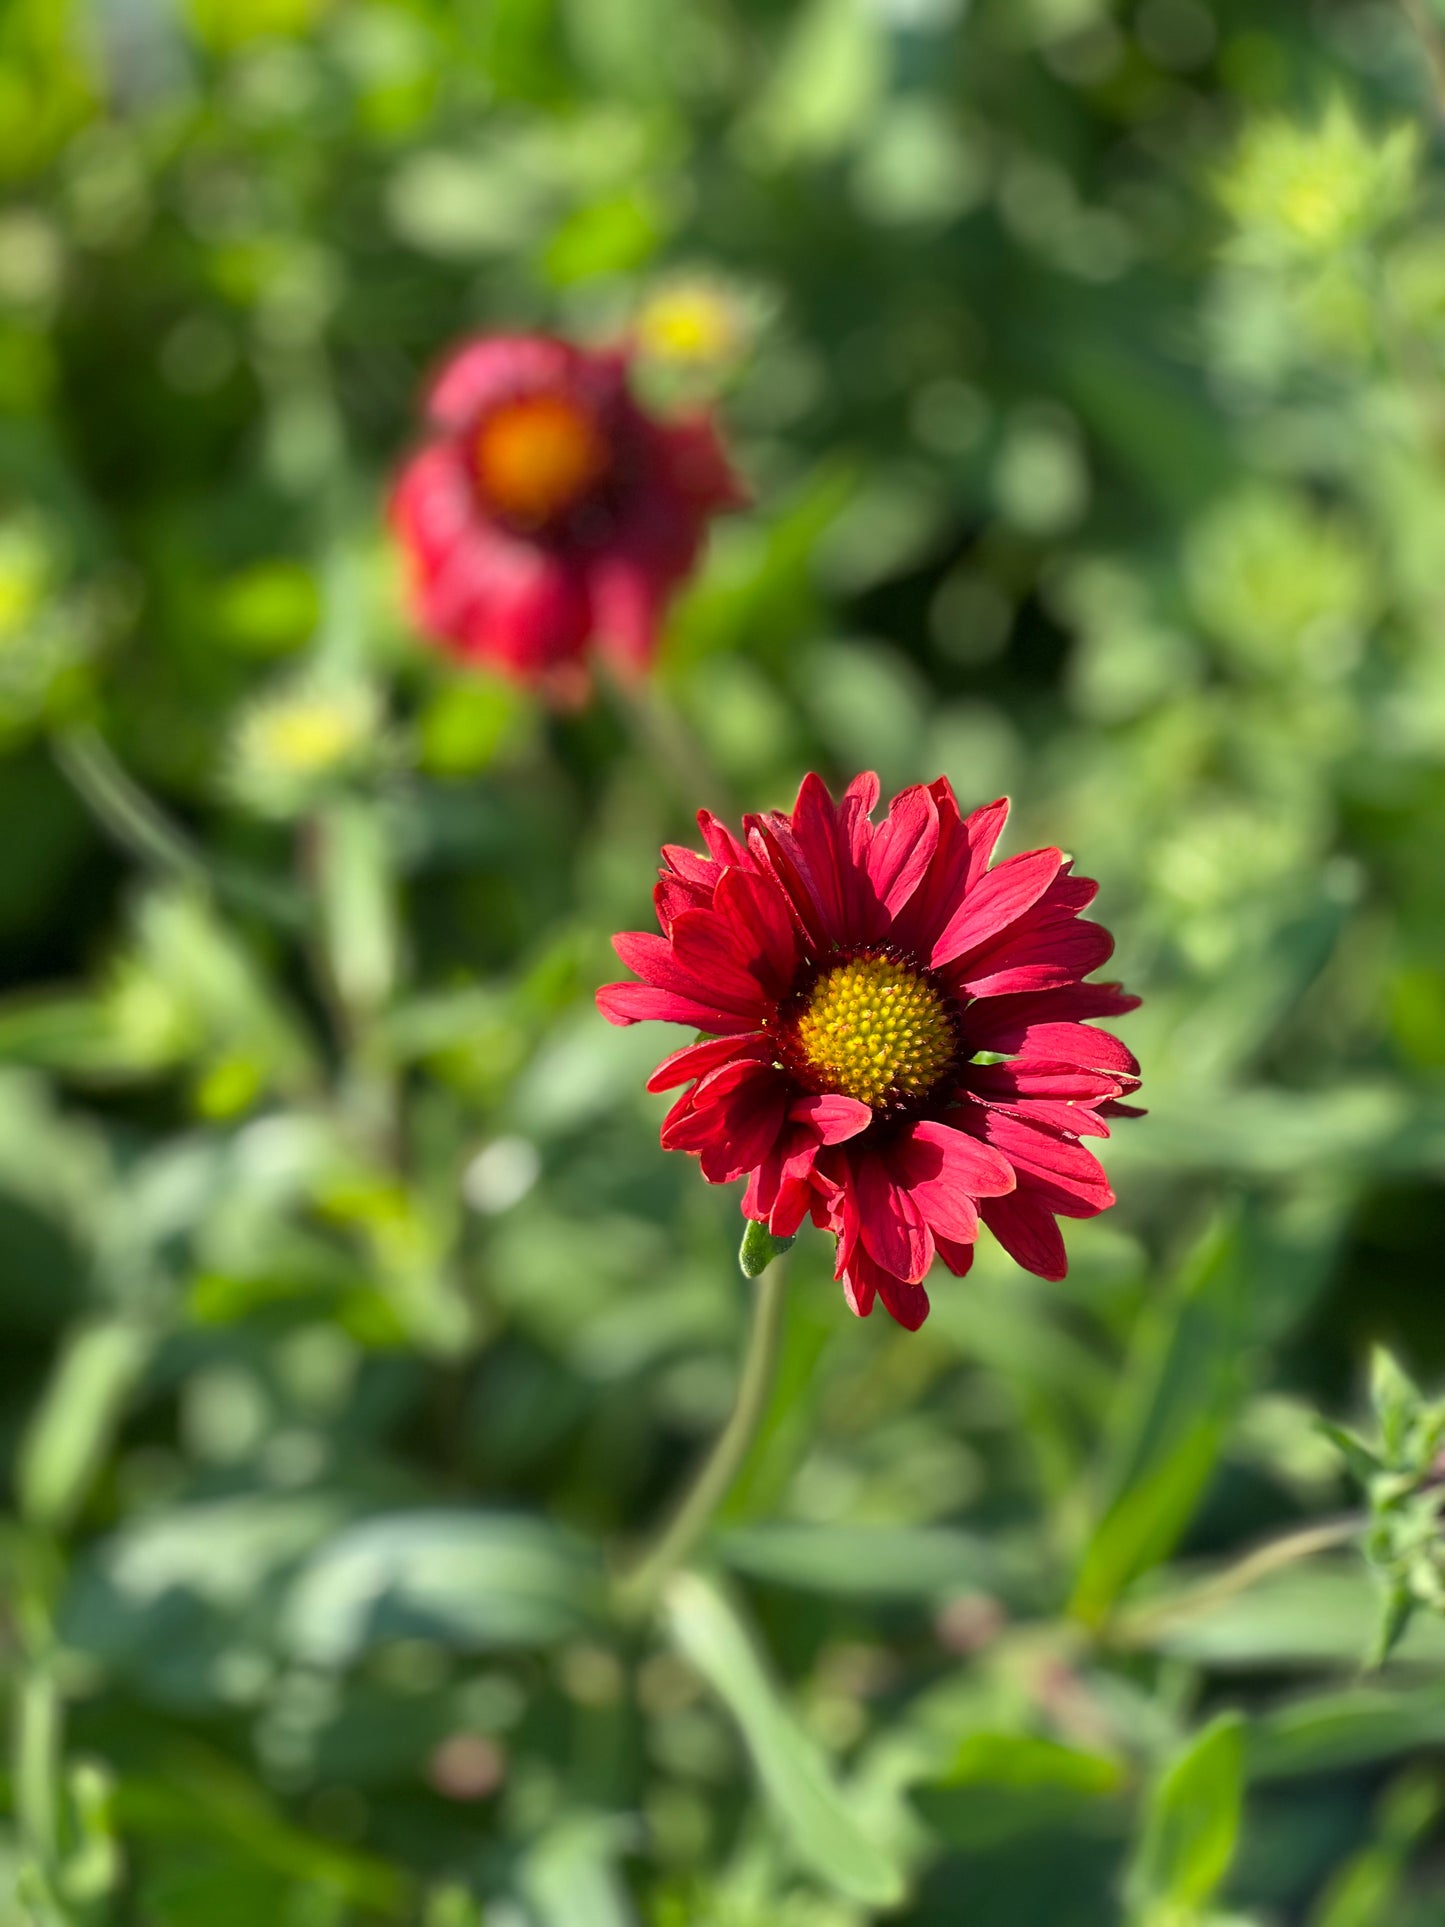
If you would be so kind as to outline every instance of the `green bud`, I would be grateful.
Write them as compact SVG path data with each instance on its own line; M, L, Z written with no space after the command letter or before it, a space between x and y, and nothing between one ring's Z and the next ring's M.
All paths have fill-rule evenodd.
M758 1277L774 1259L789 1249L795 1241L793 1237L779 1238L772 1235L764 1224L747 1219L739 1253L739 1264L744 1275L750 1279Z

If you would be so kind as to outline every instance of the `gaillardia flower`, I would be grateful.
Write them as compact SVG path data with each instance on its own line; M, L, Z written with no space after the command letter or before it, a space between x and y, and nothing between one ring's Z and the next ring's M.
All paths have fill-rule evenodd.
M708 518L742 502L743 493L706 413L662 423L643 411L629 391L625 353L591 352L543 335L496 336L473 340L445 363L432 388L427 406L434 437L404 466L392 498L391 519L407 555L416 623L464 660L483 661L566 700L585 692L584 650L593 641L626 670L643 670L652 658L668 599L696 562Z
M621 933L613 944L638 981L599 990L600 1010L616 1025L657 1018L707 1033L660 1064L648 1089L684 1088L662 1126L662 1145L695 1153L709 1182L749 1179L741 1210L780 1238L793 1235L806 1215L837 1236L836 1274L855 1313L867 1316L877 1296L897 1322L916 1330L929 1310L923 1282L936 1254L956 1276L970 1269L980 1218L1023 1267L1055 1280L1067 1271L1057 1217L1092 1217L1115 1201L1102 1169L1081 1139L1108 1135L1106 1116L1130 1112L1139 1066L1122 1043L1085 1020L1122 1013L1138 1003L1115 984L1082 981L1113 952L1109 932L1080 916L1097 891L1056 848L991 860L1008 811L1002 799L963 817L947 779L902 791L877 825L878 777L860 775L835 806L820 778L807 776L792 812L747 816L741 841L707 811L698 816L707 854L669 845L655 898L661 934Z

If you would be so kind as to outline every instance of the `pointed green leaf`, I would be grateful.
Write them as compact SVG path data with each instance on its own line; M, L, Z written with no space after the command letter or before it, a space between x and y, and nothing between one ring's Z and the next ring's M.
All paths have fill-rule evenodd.
M1368 1670L1377 1670L1383 1666L1407 1630L1416 1604L1411 1588L1403 1580L1396 1580L1389 1585L1382 1599L1379 1619L1372 1644L1365 1663Z
M1419 1390L1386 1347L1378 1345L1373 1348L1371 1359L1371 1395L1381 1430L1385 1459L1390 1463L1396 1463L1405 1444L1411 1424L1421 1403Z
M1316 1418L1315 1427L1341 1454L1351 1475L1362 1485L1366 1485L1384 1466L1377 1453L1353 1432L1326 1419Z
M672 1635L679 1648L732 1714L748 1747L764 1796L801 1862L844 1897L870 1906L892 1906L903 1896L904 1880L899 1866L868 1834L816 1745L802 1729L767 1672L751 1636L728 1599L716 1586L696 1574L682 1573L669 1586L667 1603Z
M1234 1712L1219 1716L1186 1744L1157 1781L1148 1804L1144 1833L1130 1876L1130 1890L1137 1906L1160 1902L1182 1909L1197 1908L1210 1899L1226 1875L1236 1848L1242 1807L1244 1720Z

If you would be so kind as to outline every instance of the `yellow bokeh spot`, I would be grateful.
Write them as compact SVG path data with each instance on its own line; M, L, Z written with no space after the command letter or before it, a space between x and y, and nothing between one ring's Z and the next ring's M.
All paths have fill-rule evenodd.
M740 343L741 330L735 304L724 293L705 285L697 284L662 290L645 303L636 317L636 335L642 350L656 360L696 365L718 363L734 355Z
M539 529L576 505L604 476L610 461L606 439L589 409L565 395L544 393L503 403L486 416L476 433L474 448L475 475L487 503L495 512L525 527Z
M822 974L796 1023L796 1045L804 1070L818 1091L838 1092L877 1107L924 1094L935 1085L956 1057L956 1038L945 999L920 973L889 958L862 956Z
M257 760L266 763L276 772L296 776L313 775L335 767L353 753L365 728L358 729L358 717L350 706L315 698L278 706L272 711L256 718L253 748Z

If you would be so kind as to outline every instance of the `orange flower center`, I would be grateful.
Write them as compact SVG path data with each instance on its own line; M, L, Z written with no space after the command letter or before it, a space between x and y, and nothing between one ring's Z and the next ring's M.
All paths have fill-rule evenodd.
M473 454L476 478L488 505L497 513L526 528L539 529L572 509L604 476L610 456L605 438L590 410L562 394L538 394L503 403L487 415L476 431Z
M837 1091L876 1107L924 1095L942 1076L956 1056L957 1042L946 1000L920 973L887 957L862 956L829 970L818 979L795 1026L795 1044L804 1069L819 1090Z

